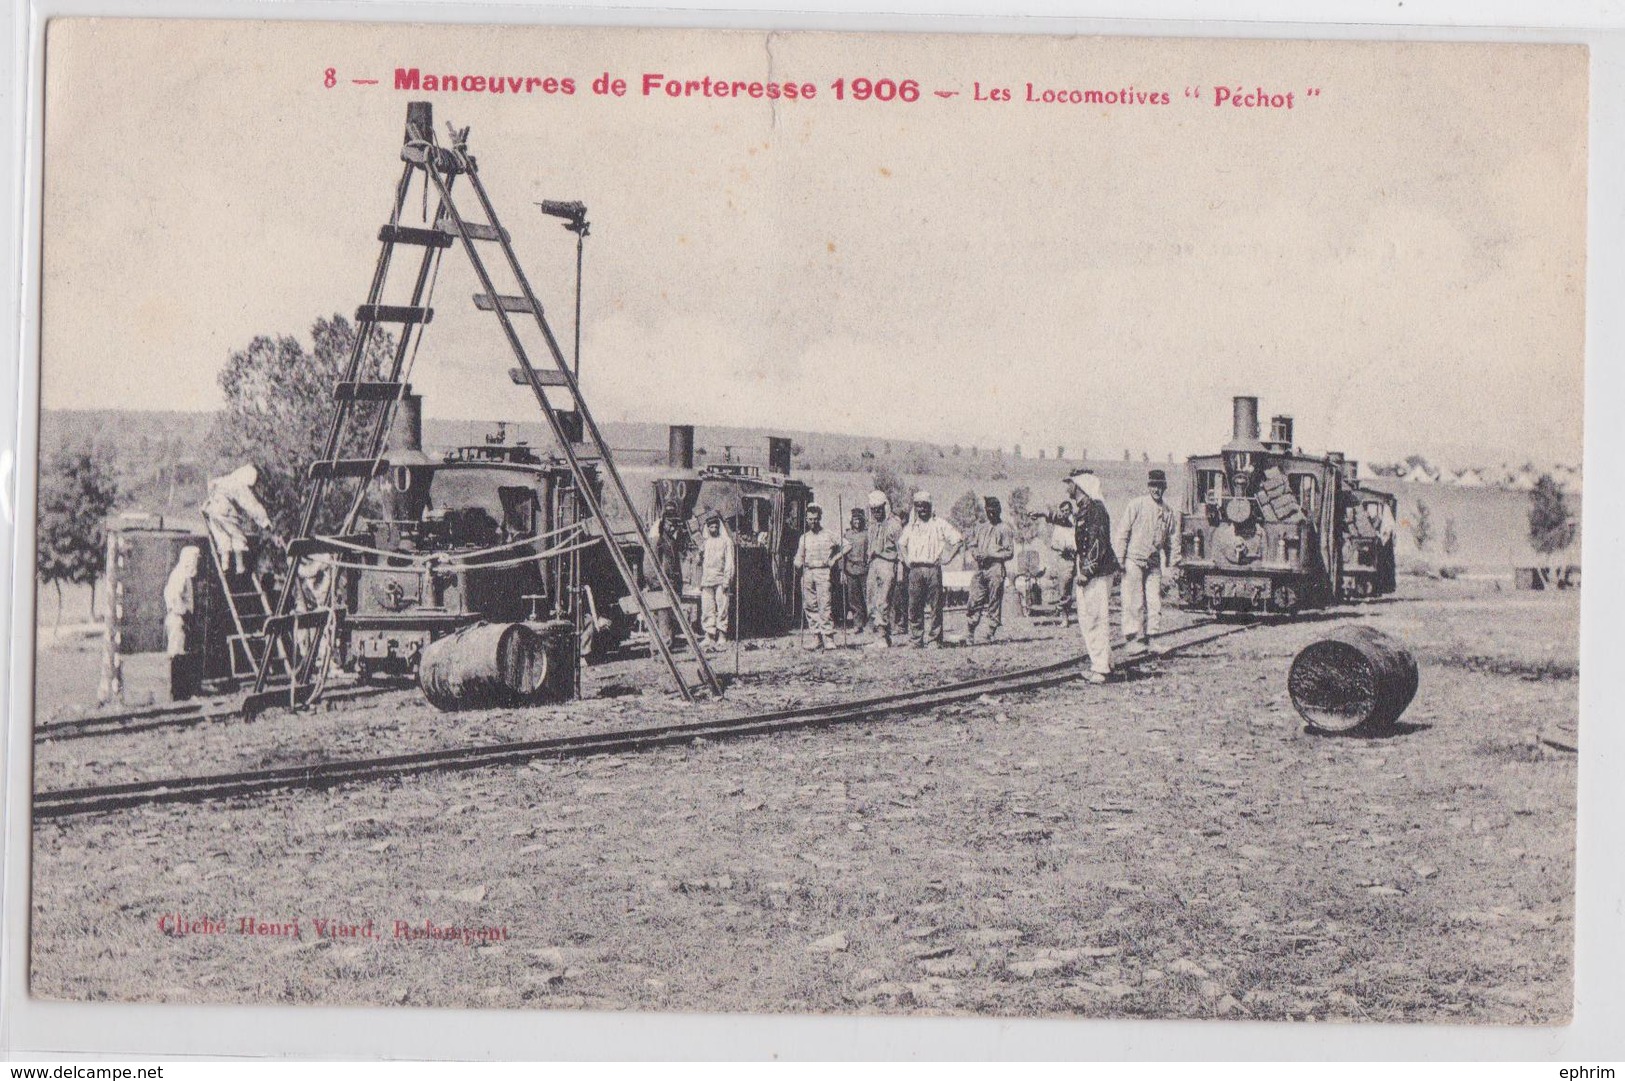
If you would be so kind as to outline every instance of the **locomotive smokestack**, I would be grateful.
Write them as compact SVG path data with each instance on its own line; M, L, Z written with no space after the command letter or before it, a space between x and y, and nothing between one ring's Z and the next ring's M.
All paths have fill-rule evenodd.
M1257 442L1260 432L1259 425L1258 398L1249 396L1235 396L1233 400L1233 441L1238 442Z
M1266 444L1272 452L1280 454L1290 454L1293 446L1293 418L1285 415L1272 416L1270 437Z
M781 437L768 437L768 463L770 472L788 476L791 472L792 448L792 442L789 438Z
M668 444L668 463L672 468L694 469L694 427L690 425L673 425L669 427Z
M388 458L393 465L416 465L427 464L429 460L422 450L422 396L407 390L396 406L386 444Z

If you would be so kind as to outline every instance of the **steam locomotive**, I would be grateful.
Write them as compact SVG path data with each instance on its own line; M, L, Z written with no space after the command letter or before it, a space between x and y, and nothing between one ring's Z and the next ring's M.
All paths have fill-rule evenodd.
M557 637L573 629L577 655L586 662L607 658L640 630L640 617L565 463L500 432L481 443L426 455L422 442L421 397L408 392L399 403L387 441L387 470L369 483L355 534L324 539L325 557L305 561L323 573L301 587L343 612L333 632L333 667L362 679L422 676L423 653L432 643L475 625L522 626ZM116 598L104 682L109 694L120 680L121 656L165 650L163 588L182 548L193 545L203 552L187 627L188 655L178 663L172 695L230 691L255 675L271 588L257 577L223 573L204 530L167 528L151 515L134 515L110 524L108 574ZM690 530L708 510L720 513L736 543L738 575L736 634L769 636L791 629L797 610L793 558L813 491L790 476L790 440L770 438L767 468L730 460L694 469L693 427L672 427L669 464L652 479L650 523L672 502ZM698 535L683 553L684 606L697 618ZM613 536L643 588L652 571L633 532ZM584 459L585 477L600 497L598 463Z
M744 637L773 636L791 631L799 614L793 560L813 496L811 487L791 477L792 443L787 437L769 437L766 467L735 461L714 462L695 469L693 426L671 425L668 437L668 468L654 478L651 522L659 517L664 506L675 504L683 521L697 524L707 513L717 513L735 544L737 579L735 632ZM681 556L685 604L698 608L699 545L697 536Z
M1232 438L1219 453L1188 458L1186 493L1180 523L1181 567L1178 592L1184 607L1219 612L1287 614L1390 593L1395 589L1394 536L1397 498L1360 484L1357 464L1336 451L1320 456L1304 454L1293 446L1293 418L1273 416L1268 440L1260 440L1257 397L1235 397Z
M573 623L581 658L593 659L618 647L636 627L636 619L620 603L627 591L597 533L567 464L498 435L479 445L454 448L437 459L422 453L420 397L408 393L397 410L389 441L389 472L373 481L354 554L336 553L337 599L345 614L335 636L338 666L364 679L376 675L408 675L417 670L421 652L432 640L474 623ZM641 569L641 545L616 537L631 566ZM590 461L583 470L597 497L601 478Z

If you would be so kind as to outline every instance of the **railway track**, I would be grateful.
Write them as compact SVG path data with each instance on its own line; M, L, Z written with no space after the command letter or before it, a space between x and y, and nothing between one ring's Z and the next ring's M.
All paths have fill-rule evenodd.
M242 717L242 696L234 696L184 703L147 707L126 711L41 723L34 727L34 743L112 735L130 734L169 728L182 728L211 721ZM322 698L317 708L331 708L378 696L401 687L357 685L332 690Z
M916 713L993 694L1019 693L1076 681L1080 670L1076 658L930 687L865 698L755 714L602 733L327 762L304 766L63 789L35 794L32 813L37 820L84 815L164 803L191 802L382 781L416 774L460 771L519 764L542 758L562 759L643 750L704 740L762 735L802 728L872 720L887 716ZM1127 658L1120 667L1130 669L1252 628L1257 623L1219 624L1209 621L1160 635L1158 655Z

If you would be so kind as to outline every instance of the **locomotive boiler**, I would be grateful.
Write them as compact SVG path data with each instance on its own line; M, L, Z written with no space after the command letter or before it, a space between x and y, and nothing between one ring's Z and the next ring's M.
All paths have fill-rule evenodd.
M1181 563L1179 589L1182 604L1190 608L1263 614L1289 614L1394 591L1394 560L1395 496L1360 485L1357 464L1336 451L1319 456L1305 454L1293 446L1293 422L1290 416L1274 416L1268 439L1260 439L1257 397L1234 398L1232 438L1218 454L1193 456L1187 460L1187 484L1180 529Z

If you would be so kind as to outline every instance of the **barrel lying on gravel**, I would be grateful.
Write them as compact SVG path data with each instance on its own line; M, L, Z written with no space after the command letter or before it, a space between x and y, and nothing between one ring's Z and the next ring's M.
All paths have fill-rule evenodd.
M1406 709L1418 689L1418 671L1414 658L1399 640L1364 625L1339 628L1299 651L1290 668L1287 687L1296 710L1313 728L1335 732L1391 726Z
M419 683L430 703L443 711L524 706L565 700L574 694L574 630L569 622L558 621L544 624L476 624L425 646L419 664Z

